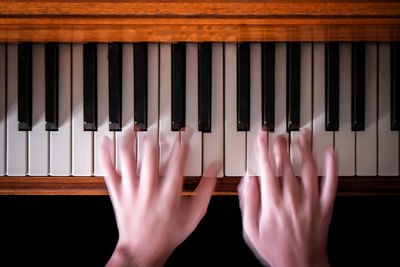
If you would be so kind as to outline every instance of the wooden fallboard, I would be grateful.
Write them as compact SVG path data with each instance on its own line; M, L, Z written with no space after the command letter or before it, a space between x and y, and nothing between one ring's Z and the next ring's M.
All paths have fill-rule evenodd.
M223 42L246 41L400 41L400 1L361 1L357 0L343 1L304 1L300 0L284 1L259 0L255 1L229 0L190 1L186 0L164 1L158 0L149 1L139 0L135 1L119 0L115 1L107 0L98 1L80 0L20 0L14 1L2 0L0 4L0 42L20 42L24 41L41 42L114 42L118 41L127 42L173 42L178 41L197 42L206 41Z
M0 177L0 195L107 195L108 192L102 177ZM338 188L338 195L347 196L378 195L400 195L400 177L340 177ZM215 190L214 195L237 195L237 187L240 180L240 177L226 178L218 178ZM185 178L183 189L183 195L191 195L198 183L200 178Z

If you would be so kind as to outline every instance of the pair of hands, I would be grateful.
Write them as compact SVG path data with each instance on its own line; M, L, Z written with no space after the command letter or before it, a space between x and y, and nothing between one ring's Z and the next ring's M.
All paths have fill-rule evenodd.
M136 136L135 130L129 130L123 137L120 154L121 162L121 172L119 173L112 162L113 146L109 139L105 138L102 143L101 158L105 174L105 180L112 202L119 232L119 239L115 250L107 266L162 266L176 247L192 233L205 214L216 182L216 176L222 165L217 161L209 166L194 193L191 197L182 196L183 171L188 150L188 141L191 135L190 131L181 131L173 146L165 177L158 177L158 146L155 139L150 135L145 137L143 143L143 158L141 164L139 177L134 151ZM286 140L282 137L277 138L273 148L276 165L270 160L267 133L260 133L256 144L261 174L261 178L251 177L243 178L238 188L243 221L243 232L245 240L260 260L273 266L328 266L326 251L326 242L337 184L336 163L332 149L328 150L326 158L326 176L319 182L315 162L310 148L309 133L302 132L296 147L301 160L301 178L294 175L288 154ZM281 174L282 178L276 177L275 171Z

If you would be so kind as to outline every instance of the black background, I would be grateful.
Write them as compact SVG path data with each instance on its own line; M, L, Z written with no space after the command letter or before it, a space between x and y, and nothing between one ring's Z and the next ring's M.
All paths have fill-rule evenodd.
M118 237L112 206L107 196L0 196L0 266L104 266L112 252ZM328 250L331 266L400 266L399 252L400 248L400 197L337 197L335 204L328 242ZM168 261L167 266L261 266L244 243L242 236L241 218L237 196L213 196L208 213L195 231L174 253ZM145 245L151 245L151 239Z

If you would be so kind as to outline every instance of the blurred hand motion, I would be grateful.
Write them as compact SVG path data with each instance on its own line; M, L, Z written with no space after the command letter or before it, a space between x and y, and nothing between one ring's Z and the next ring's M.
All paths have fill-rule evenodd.
M269 150L267 133L260 133L256 145L259 161L261 177L244 177L238 187L243 221L243 232L245 240L256 255L264 263L273 266L319 266L329 266L326 249L327 238L338 181L336 161L333 149L329 148L326 154L326 174L324 178L318 179L316 164L311 149L309 133L303 130L295 144L295 152L300 157L301 165L301 177L295 177L287 148L287 141L281 136L276 139L273 145L273 154ZM272 154L275 160L271 159Z
M138 167L135 152L136 133L133 129L126 132L121 143L120 154L121 171L117 171L113 162L114 148L113 143L107 138L103 138L101 153L102 165L105 172L105 180L110 196L115 214L119 234L119 238L114 253L106 266L112 267L117 266L162 266L176 247L186 239L194 230L205 214L216 182L216 175L221 167L221 163L215 162L209 166L204 173L207 178L203 177L192 196L182 196L183 172L185 165L185 161L188 150L188 141L191 136L191 130L180 131L177 139L173 145L173 149L166 167L166 177L159 177L158 173L159 167L159 147L155 136L148 134L144 137L141 163Z

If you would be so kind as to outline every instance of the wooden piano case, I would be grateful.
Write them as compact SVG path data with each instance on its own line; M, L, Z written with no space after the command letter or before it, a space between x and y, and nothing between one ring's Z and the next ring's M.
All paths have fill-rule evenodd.
M217 42L258 41L390 41L400 41L400 2L393 1L327 0L314 1L308 0L277 1L267 0L206 0L202 1L188 0L155 0L151 1L105 0L92 1L88 0L1 0L0 5L0 42L138 42L142 41L155 42L174 42L178 41L193 42L211 41ZM37 195L103 195L108 193L102 177L27 177L0 177L0 194ZM340 195L400 195L400 177L380 177L340 177L339 190ZM223 178L218 180L215 194L235 194L239 178ZM184 194L190 194L198 182L198 178L187 178L184 185Z

